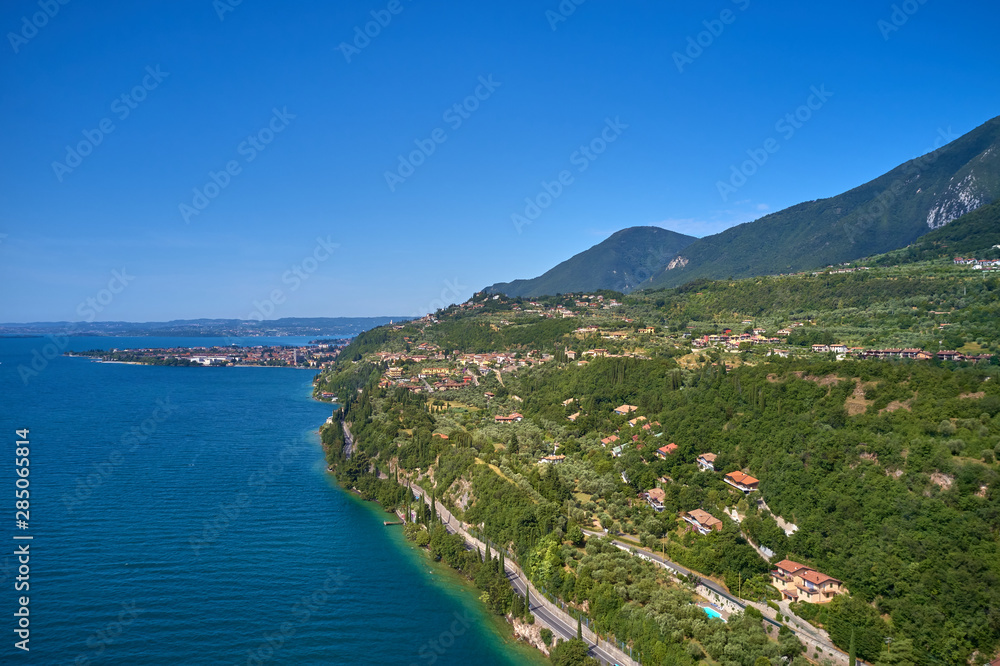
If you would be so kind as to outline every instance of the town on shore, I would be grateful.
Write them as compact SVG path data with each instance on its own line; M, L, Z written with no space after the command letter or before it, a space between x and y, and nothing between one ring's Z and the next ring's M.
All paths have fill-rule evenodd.
M87 357L96 361L153 365L214 367L235 366L312 368L319 370L330 367L349 340L320 340L315 344L303 346L272 345L148 348L97 350L66 352L67 356Z

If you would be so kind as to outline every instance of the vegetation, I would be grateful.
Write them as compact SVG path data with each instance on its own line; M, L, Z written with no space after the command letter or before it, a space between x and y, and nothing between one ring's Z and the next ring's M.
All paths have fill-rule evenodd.
M665 570L585 532L609 531L718 581L747 600L764 603L778 599L762 550L806 564L843 581L849 592L824 605L794 604L793 613L826 629L835 645L865 661L889 664L985 663L1000 645L1000 366L992 362L869 360L809 352L813 342L848 342L996 352L1000 282L945 263L906 263L850 273L703 283L650 294L604 296L604 303L621 298L621 308L574 307L579 294L526 301L482 295L425 319L358 337L316 387L348 397L339 416L351 429L357 446L347 459L340 421L322 431L331 464L344 484L388 507L406 508L413 501L405 486L412 478L491 542L494 557L469 551L417 506L418 526L406 526L408 537L475 581L493 612L522 615L525 606L499 573L496 552L509 553L543 593L562 600L591 630L627 643L644 664L691 663L707 658L720 663L804 663L803 646L789 630L767 632L754 606L721 622L704 615L689 582L672 580ZM765 354L772 344L728 351L723 347L692 347L693 338L730 329L785 326L801 323L781 344L793 351L790 359ZM414 377L433 363L470 379L427 395ZM720 519L722 529L704 536L690 531L681 516L699 508ZM759 491L745 496L722 481L726 473L739 470L760 479ZM401 379L392 381L375 351L400 352ZM462 367L460 354L503 351L508 359ZM526 317L525 311L575 308L573 319ZM406 348L435 348L436 360L408 361ZM569 358L600 345L616 357L591 356L583 366ZM662 511L655 511L640 494L656 487L663 491ZM701 471L694 461L704 452L716 453L715 471ZM553 648L553 661L576 654L569 640ZM497 423L494 415L522 414L521 422ZM613 413L623 403L638 408L626 416ZM625 330L627 335L608 340L605 330ZM586 317L602 332L580 329ZM538 464L557 452L560 464ZM676 451L656 453L671 441Z

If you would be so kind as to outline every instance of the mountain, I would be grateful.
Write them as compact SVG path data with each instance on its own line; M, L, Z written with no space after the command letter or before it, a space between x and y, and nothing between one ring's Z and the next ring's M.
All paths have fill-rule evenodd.
M905 248L872 258L871 263L875 265L895 265L942 258L965 257L981 259L992 259L1000 256L1000 199L992 204L984 206L940 228L923 235L915 242Z
M849 261L905 247L920 237L1000 197L1000 116L935 151L905 163L878 178L838 196L803 203L694 242L643 288L648 289L677 286L698 278L718 279L795 272Z
M561 263L537 278L515 280L508 283L497 283L486 288L487 293L501 293L513 297L532 297L552 294L604 290L629 292L661 272L677 254L698 239L658 227L631 227L617 232L601 243Z

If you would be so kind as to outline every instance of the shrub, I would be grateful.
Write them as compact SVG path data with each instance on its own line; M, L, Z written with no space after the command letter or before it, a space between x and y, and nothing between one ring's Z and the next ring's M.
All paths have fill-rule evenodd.
M551 630L547 628L542 628L540 632L540 636L543 642L547 646L551 646L553 638L553 634Z

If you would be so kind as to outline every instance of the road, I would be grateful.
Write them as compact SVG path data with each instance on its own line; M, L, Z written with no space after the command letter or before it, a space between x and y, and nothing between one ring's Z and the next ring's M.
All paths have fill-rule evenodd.
M747 603L733 596L718 584L674 562L668 560L654 552L627 542L620 541L612 538L613 543L634 553L640 553L643 558L648 559L680 576L688 576L693 574L699 578L701 586L741 608L746 608ZM818 634L802 626L805 622L800 619L795 628L785 625L794 634L801 640L820 648L828 655L834 656L845 663L849 656ZM769 617L762 608L758 608L764 614L764 620L774 626L780 628L782 624ZM583 530L586 535L604 538L605 533L588 530ZM758 607L758 603L753 606Z
M567 640L576 637L576 620L546 599L534 586L531 586L530 611L536 616L536 622L548 627L557 636ZM590 647L589 654L604 663L631 666L640 666L616 647L600 640L592 631L582 627L583 637ZM478 548L485 553L485 544L469 533L458 519L439 503L435 503L438 515L443 521L449 532L461 535L465 540L469 549ZM523 596L529 583L520 568L510 560L505 560L505 568L507 576L515 590ZM411 483L411 489L416 496L429 505L428 496L420 486Z

